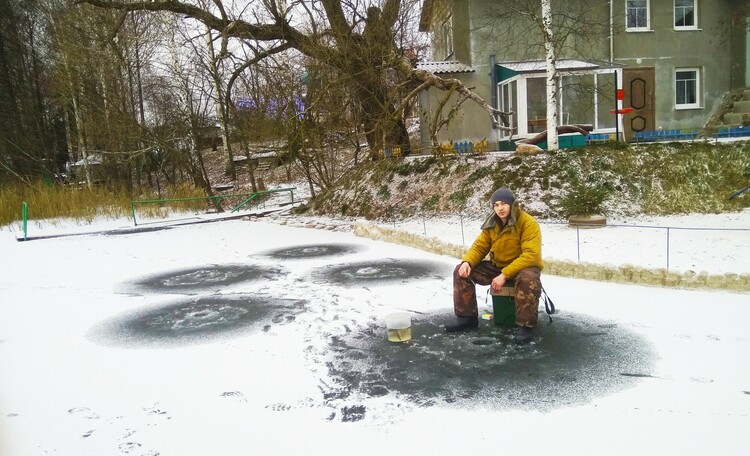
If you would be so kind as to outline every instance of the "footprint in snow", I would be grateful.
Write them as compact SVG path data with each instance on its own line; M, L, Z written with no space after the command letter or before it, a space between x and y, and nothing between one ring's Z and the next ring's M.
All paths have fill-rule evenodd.
M154 415L163 416L167 418L167 419L171 419L171 417L167 415L167 412L159 408L159 404L155 402L152 406L146 407L148 406L143 406L142 408L144 412L148 415Z
M76 407L68 410L68 413L72 415L77 415L81 416L86 419L100 419L99 415L86 407Z
M140 443L134 442L125 442L119 445L118 444L118 449L123 453L128 454L139 449L142 445Z

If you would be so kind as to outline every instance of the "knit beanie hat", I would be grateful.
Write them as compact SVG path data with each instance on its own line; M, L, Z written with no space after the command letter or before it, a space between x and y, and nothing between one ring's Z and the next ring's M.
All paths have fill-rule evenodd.
M498 201L502 201L512 206L515 201L515 197L511 190L505 187L501 187L495 191L492 195L490 199L491 206L494 207L494 204Z

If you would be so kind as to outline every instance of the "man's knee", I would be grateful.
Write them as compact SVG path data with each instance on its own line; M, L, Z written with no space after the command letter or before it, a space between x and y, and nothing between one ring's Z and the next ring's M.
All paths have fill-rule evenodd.
M541 282L540 278L541 272L538 268L525 268L518 272L515 278L515 285L516 289L537 296L541 295Z

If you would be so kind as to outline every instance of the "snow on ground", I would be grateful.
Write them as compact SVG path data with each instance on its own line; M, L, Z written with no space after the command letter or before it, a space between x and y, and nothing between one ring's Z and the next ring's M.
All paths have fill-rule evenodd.
M236 220L180 226L129 234L88 234L19 242L5 230L0 237L0 455L175 455L320 454L333 455L402 453L418 455L500 452L507 454L744 455L750 453L750 345L744 318L750 300L746 294L622 285L546 276L543 283L559 309L552 324L541 314L534 344L522 348L512 344L512 331L484 320L478 332L447 336L440 328L452 315L450 272L456 259L341 233L268 223L262 220L255 222ZM714 273L735 265L735 272L747 272L748 238L695 230L688 246L704 249L698 268ZM616 236L599 229L582 232L612 264L644 240L637 229L621 229ZM639 220L636 224L748 227L748 211L723 217ZM404 309L413 315L413 340L399 344L387 342L384 316ZM545 254L571 255L553 239L571 239L572 229L544 224ZM455 227L433 221L428 236L448 237ZM128 225L127 220L86 226L88 232ZM80 228L60 225L49 229L60 235ZM480 310L489 310L480 286Z
M615 266L626 264L648 268L667 268L681 272L692 271L697 273L704 271L714 275L727 273L746 274L750 272L750 208L741 212L721 214L694 214L678 216L653 216L634 219L608 219L606 228L574 228L565 223L539 220L543 234L543 255L545 259L568 260ZM376 225L434 238L457 245L470 246L480 230L483 219L455 215L451 216L416 218L404 221L381 222Z

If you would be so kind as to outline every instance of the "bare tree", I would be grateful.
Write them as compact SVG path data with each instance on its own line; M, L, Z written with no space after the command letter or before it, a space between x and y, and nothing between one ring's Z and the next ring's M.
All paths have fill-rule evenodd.
M170 30L167 46L169 53L169 59L164 67L160 68L161 95L154 100L153 108L158 110L161 103L172 109L163 115L164 126L171 126L176 135L162 139L162 144L169 149L173 149L181 156L186 158L185 163L195 185L203 189L209 197L213 197L213 191L201 150L201 138L206 130L212 130L215 125L212 106L215 101L213 94L215 87L213 77L204 70L203 61L197 52L183 52L186 47L193 50L197 47L204 49L199 43L193 43L188 32L173 18L164 18L164 25ZM219 200L212 198L216 211L223 211Z
M380 7L370 6L363 11L359 2L342 2L337 0L303 1L287 2L272 0L250 5L245 9L233 11L222 0L213 0L211 4L199 5L181 1L167 0L144 2L129 2L121 0L78 0L79 2L122 11L167 11L199 21L222 37L220 56L231 55L234 42L254 50L254 59L260 59L284 49L294 49L321 64L329 66L345 79L345 85L357 101L367 139L371 150L377 150L385 143L401 146L407 154L410 147L403 113L420 91L432 87L444 90L453 90L478 103L497 121L498 112L456 79L445 79L415 68L399 47L396 36L414 0L383 0Z
M45 14L39 0L0 0L0 116L2 123L0 130L0 182L6 176L29 183L31 176L41 174L51 177L65 160L64 131L61 127L63 112L53 103L49 85L44 82L50 79L52 65L49 56L49 37Z

